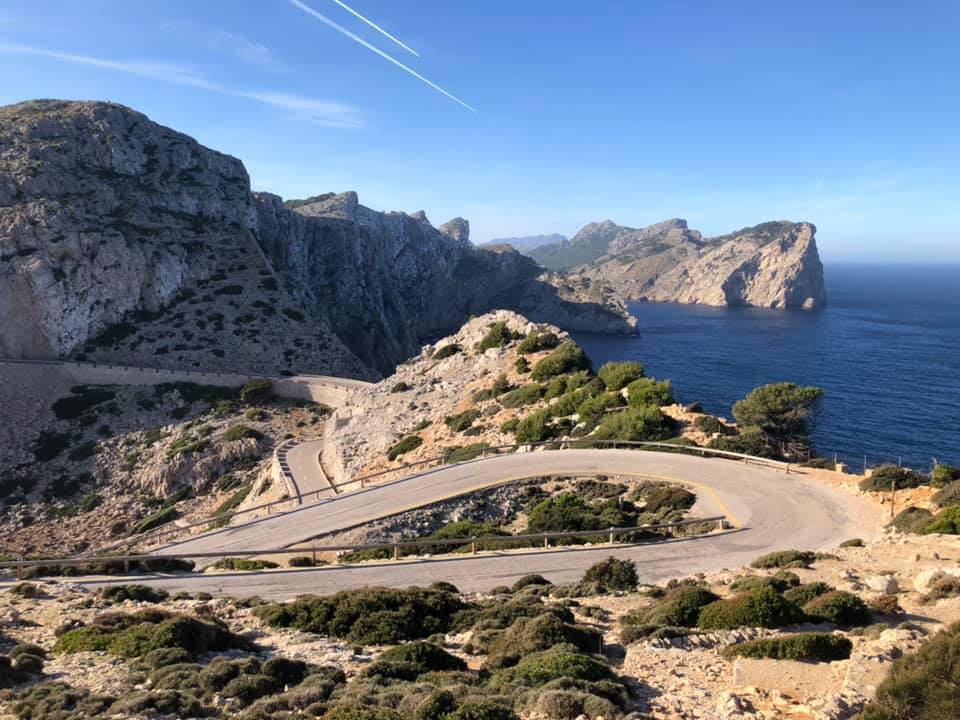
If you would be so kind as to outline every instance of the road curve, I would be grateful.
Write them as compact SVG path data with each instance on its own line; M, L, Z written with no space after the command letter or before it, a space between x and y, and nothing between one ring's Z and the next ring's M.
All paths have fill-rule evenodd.
M334 493L331 485L324 474L318 459L319 454L323 447L323 439L317 439L299 443L289 448L286 453L286 459L300 495L314 497L332 496ZM320 495L316 495L319 491Z
M636 559L642 580L651 582L677 576L743 566L762 553L786 548L817 549L832 547L849 537L874 537L880 521L878 512L867 500L794 473L730 461L677 454L626 450L566 450L505 455L432 470L403 480L344 495L278 515L193 538L163 548L160 552L222 552L226 555L242 554L245 549L281 547L472 491L528 477L562 473L634 474L673 480L695 486L699 498L694 512L706 515L726 513L743 530L682 541L616 548L616 556ZM367 585L411 585L447 579L465 591L485 590L535 571L558 583L577 579L586 567L612 552L610 547L560 551L483 554L473 557L413 560L396 564L373 564L251 574L211 574L151 579L146 582L171 589L259 595L278 599L306 592L328 592Z

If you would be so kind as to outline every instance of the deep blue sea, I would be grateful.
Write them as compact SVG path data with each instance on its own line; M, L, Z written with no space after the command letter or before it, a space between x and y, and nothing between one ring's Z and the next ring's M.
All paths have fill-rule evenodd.
M730 417L732 404L756 386L782 380L818 386L826 391L814 442L818 451L826 456L838 455L856 469L886 461L901 462L906 466L928 471L933 459L960 465L960 266L902 266L829 264L826 269L828 306L816 312L713 308L671 304L634 303L629 306L641 324L638 338L575 334L597 366L610 359L636 359L645 365L648 375L671 379L679 402L700 401L709 412Z

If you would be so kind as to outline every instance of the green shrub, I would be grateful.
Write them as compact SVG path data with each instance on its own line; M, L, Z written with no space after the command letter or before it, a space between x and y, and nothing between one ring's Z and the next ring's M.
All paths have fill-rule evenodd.
M591 566L585 573L582 579L581 583L596 583L602 588L609 591L625 591L635 589L638 582L638 577L635 562L627 560L621 560L610 557Z
M803 606L803 610L809 617L847 627L868 625L872 620L872 614L862 599L851 593L838 590L833 591L820 595Z
M244 704L248 704L260 697L276 692L279 688L277 680L269 675L259 674L245 674L232 679L220 692L224 697L236 699Z
M57 641L54 647L55 653L69 653L95 650L106 651L114 655L124 657L142 657L155 650L166 648L180 648L193 656L212 651L221 651L233 648L248 649L248 643L230 632L220 624L191 617L160 612L155 617L137 616L120 617L121 622L113 627L86 626L65 632Z
M753 591L741 594L729 599L716 601L702 608L697 625L702 629L733 629L741 627L758 627L775 628L803 621L803 614L798 607L771 588L764 587Z
M659 407L672 404L674 402L670 380L659 381L653 378L642 377L632 382L627 386L628 400L629 404L634 407L641 407L651 405Z
M778 456L786 458L806 455L811 447L810 440L819 411L823 390L815 387L802 387L792 383L778 383L757 387L745 398L734 404L733 415L742 428L755 427L766 439Z
M518 425L516 430L515 437L516 442L520 444L526 443L541 442L550 439L554 435L554 430L549 424L550 414L548 410L541 410L521 420Z
M246 571L255 571L278 568L278 564L274 562L263 560L252 560L244 558L224 558L214 563L212 567L223 570Z
M546 651L530 654L523 658L517 665L494 673L490 680L490 687L495 690L516 685L531 687L538 687L557 679L566 678L591 682L615 680L615 676L604 662L576 651L573 646L559 645Z
M726 659L737 657L783 659L805 661L827 662L849 658L852 648L852 642L844 637L827 633L799 633L773 638L759 639L731 645L724 649L722 654Z
M109 586L102 589L101 594L103 599L114 603L118 603L129 600L129 601L155 603L164 602L170 595L164 590L154 588L140 584L124 584L126 585Z
M509 709L494 702L481 700L472 700L464 703L451 713L445 716L445 720L519 720L517 715Z
M444 422L453 432L457 433L462 432L469 428L480 415L480 411L474 408L472 408L455 415L446 417Z
M860 538L852 538L842 542L839 546L840 548L861 547L865 545L864 541Z
M510 391L503 395L500 402L503 407L509 409L514 409L535 403L544 397L547 389L546 385L540 384L528 384Z
M767 436L757 428L748 427L742 428L739 433L730 437L720 437L712 439L708 444L709 448L723 451L743 454L762 458L777 459L779 455Z
M720 599L717 595L705 588L697 586L682 586L673 590L651 607L628 613L623 622L628 625L651 625L657 627L696 627L701 609Z
M552 349L558 346L560 342L558 337L553 333L545 332L547 333L534 332L521 341L517 349L519 354L524 354L535 353L543 350Z
M956 467L943 464L937 463L932 470L930 478L930 484L936 488L943 488L953 482L960 481L960 467Z
M553 614L545 613L537 616L518 618L506 631L498 635L487 647L488 657L486 665L487 669L498 669L516 664L521 658L534 652L547 650L558 645L569 645L585 652L596 652L599 648L602 636L599 632L593 629L565 622Z
M404 454L414 450L422 445L423 439L418 435L408 435L390 447L387 454L388 460L393 461Z
M530 368L529 361L524 357L519 357L515 362L514 368L517 373L522 375L530 372Z
M641 363L634 361L626 361L618 362L612 361L604 364L599 370L598 375L608 390L614 391L618 391L644 375L644 368Z
M71 389L71 395L57 400L52 404L51 408L58 419L63 420L76 419L96 406L114 399L116 395L114 391L88 386L76 386Z
M621 412L606 414L593 435L596 439L607 440L640 441L656 441L665 440L673 436L675 424L673 420L664 415L659 408L653 405L639 407L631 407Z
M177 519L180 515L179 511L173 506L169 506L162 509L142 520L133 529L132 534L141 534Z
M709 415L698 416L693 423L694 427L701 432L708 435L720 434L724 435L729 434L730 430L727 426L720 422L719 418Z
M895 484L897 489L912 488L927 484L927 479L922 475L912 470L892 465L884 465L873 469L871 475L863 480L859 484L860 489L866 491L890 491Z
M287 566L292 568L311 567L321 566L327 563L319 560L315 561L311 556L295 556L287 559Z
M924 643L916 652L895 660L887 677L878 687L873 702L866 706L860 716L862 720L948 720L956 717L956 711L960 704L960 685L955 681L960 674L960 622L938 633Z
M786 550L769 553L756 559L751 563L751 567L758 569L791 568L805 568L810 566L816 558L816 553L809 551Z
M902 532L907 533L923 533L933 520L935 516L929 510L910 506L906 508L896 515L889 525Z
M258 405L266 403L274 397L274 390L271 380L259 378L251 380L242 386L239 393L240 400L245 404L252 405Z
M397 711L390 708L362 705L339 705L332 708L322 715L321 720L405 720L404 716ZM449 715L445 720L449 720Z
M467 666L465 662L434 644L422 641L415 641L393 647L382 653L378 659L380 663L408 664L415 667L418 675L433 671L445 671L449 670L460 671L466 670Z
M450 343L436 350L432 356L432 359L437 361L445 359L461 352L461 347L456 343Z
M532 372L531 377L538 382L560 375L581 370L591 370L590 361L583 350L571 340L566 340L556 347L552 352L537 363Z
M38 586L32 583L26 582L19 582L9 588L9 594L17 597L28 598L36 598L40 596L40 590Z
M240 424L229 426L223 433L222 438L225 441L230 442L248 438L253 438L258 439L262 437L261 433L247 426Z
M398 393L407 391L411 389L411 386L405 382L401 381L396 383L391 387L390 392L393 393Z
M667 510L686 510L692 508L696 501L696 495L685 488L674 484L648 484L641 487L638 493L640 499L644 501L644 512L656 513Z
M276 627L292 627L304 631L364 644L394 644L410 640L421 639L449 629L456 613L467 607L454 593L421 588L393 589L369 587L359 590L345 591L324 597L304 595L284 604L269 604L256 610L268 625Z
M920 600L923 605L933 604L939 600L949 598L960 596L960 578L951 575L947 575L934 581L928 592L922 596Z
M489 443L484 442L480 442L464 446L453 446L444 448L443 455L443 462L448 464L469 461L481 456L490 447Z
M539 585L544 586L553 584L541 575L537 574L528 574L517 580L511 587L511 592L515 593L527 586L535 586Z
M923 532L927 534L935 533L956 535L960 533L960 504L955 506L942 509L924 529Z
M816 469L835 470L836 468L836 463L834 459L823 457L814 457L800 464L803 467Z
M508 329L506 321L499 321L492 324L486 334L480 342L477 347L478 352L482 353L488 349L501 347L509 344L513 338L513 333Z
M954 481L945 485L930 498L936 505L942 508L960 504L960 481Z
M785 599L801 607L806 605L816 598L831 592L836 589L826 583L819 581L815 581L810 583L800 585L785 591L784 594Z
M35 719L52 720L72 720L76 718L101 717L115 701L112 697L92 694L87 689L75 689L61 682L46 682L26 688L18 694L13 705L13 711L19 720L31 720Z
M604 417L606 410L616 408L624 405L624 398L618 393L614 393L610 392L585 399L575 408L580 420L589 429L594 428Z
M501 424L499 429L501 433L507 434L514 433L517 431L520 422L520 418L514 417L505 421Z

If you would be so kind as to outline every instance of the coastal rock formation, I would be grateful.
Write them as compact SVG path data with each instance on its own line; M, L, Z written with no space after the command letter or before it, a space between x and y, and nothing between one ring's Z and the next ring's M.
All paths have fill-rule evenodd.
M423 213L377 212L357 203L357 193L349 192L288 209L277 195L256 193L257 237L291 293L311 314L324 315L347 346L370 365L387 374L398 362L417 353L424 341L443 335L458 327L466 318L500 308L512 309L537 322L550 322L569 330L589 330L597 332L632 332L636 324L620 303L566 296L556 287L539 279L542 270L529 258L507 247L488 250L475 248L469 241L469 224L460 217L436 229Z
M476 250L469 242L469 223L458 218L435 230L423 214L378 213L359 205L356 193L328 194L285 204L276 196L251 194L247 174L240 160L212 151L120 104L43 100L0 108L0 307L0 355L33 358L76 356L119 363L275 372L294 370L370 377L372 366L384 372L419 348L429 336L458 326L471 314L506 305L575 328L630 331L632 327L622 307L568 302L553 286L538 280L539 268L524 255Z
M672 219L640 229L623 227L608 221L587 225L569 242L538 249L531 255L547 268L568 272L570 278L554 278L554 282L586 281L610 288L626 299L704 304L718 306L751 306L769 308L817 308L827 303L822 269L814 236L815 228L811 223L770 222L718 237L706 238L681 219Z

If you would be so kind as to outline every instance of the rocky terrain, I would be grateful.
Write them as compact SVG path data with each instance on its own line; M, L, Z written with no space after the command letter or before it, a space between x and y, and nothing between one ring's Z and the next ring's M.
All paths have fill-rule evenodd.
M536 249L530 255L550 270L558 272L549 279L558 287L588 284L599 287L599 293L612 291L626 299L703 304L718 306L743 306L810 309L823 306L826 300L823 272L814 236L815 228L810 223L770 222L722 236L709 238L689 228L685 220L673 219L638 229L625 227L606 221L585 226L572 240Z
M0 108L0 303L6 309L0 320L0 354L10 357L49 358L71 355L131 364L261 371L273 374L295 371L366 377L385 371L418 349L423 339L458 326L468 315L498 307L514 307L570 327L631 331L621 309L561 300L555 288L538 280L539 268L519 253L481 251L469 244L467 222L457 219L435 230L421 213L377 213L358 205L356 195L324 196L286 208L277 196L250 193L248 174L239 160L214 151L121 105L43 100Z
M336 410L327 427L323 458L326 474L341 484L362 474L397 468L411 462L443 456L461 460L476 456L489 447L559 437L578 438L610 429L599 427L605 414L631 413L626 386L609 389L595 376L590 360L559 327L533 322L516 313L500 310L469 320L458 332L423 348L422 352L396 368L396 372L370 388L353 392L345 406ZM650 424L646 434L624 429L614 430L621 439L675 439L679 442L707 444L720 431L735 433L733 426L719 421L706 432L697 426L698 418L709 417L697 409L686 410L674 402L668 382L644 378L639 383L650 392L649 402L657 406L652 412L658 420ZM562 358L569 349L576 357L549 370L550 358ZM643 370L638 364L629 364L631 381L638 379ZM533 438L524 423L538 426L538 436Z
M148 387L128 386L76 386L53 367L7 366L0 382L0 401L10 419L0 430L0 553L13 556L64 555L136 538L151 528L173 521L184 523L248 505L279 499L291 491L282 483L274 483L270 470L273 448L285 438L320 436L328 409L309 403L299 403L272 397L242 400L238 389L175 383Z
M551 234L503 238L497 238L481 244L480 247L494 247L502 245L509 245L521 253L528 254L539 247L552 244L561 243L567 240L566 236L556 233Z

